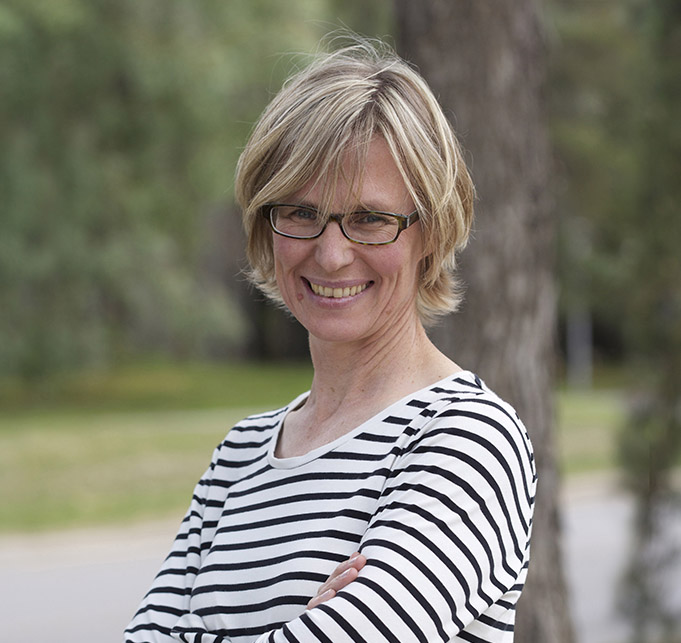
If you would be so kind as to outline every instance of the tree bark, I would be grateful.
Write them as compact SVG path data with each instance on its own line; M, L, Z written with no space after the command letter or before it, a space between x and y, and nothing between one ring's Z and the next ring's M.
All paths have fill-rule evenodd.
M493 3L470 0L395 0L397 48L401 55L416 64L441 101L463 143L478 192L476 222L473 238L461 261L460 272L467 289L463 309L431 332L434 341L463 367L476 371L496 392L513 404L528 428L534 444L539 477L539 485L533 527L532 556L528 581L517 615L516 640L523 643L570 643L573 639L561 553L558 480L554 433L553 375L556 302L554 279L555 220L548 191L551 157L543 111L544 45L537 8L533 0L517 0Z
M309 360L308 337L307 331L288 313L273 304L249 282L244 271L247 265L245 250L246 238L241 222L240 212L233 207L215 211L207 219L204 233L202 269L214 280L224 283L226 291L239 305L247 323L246 335L241 344L230 356L249 359L281 361ZM224 351L214 354L214 357L225 357Z

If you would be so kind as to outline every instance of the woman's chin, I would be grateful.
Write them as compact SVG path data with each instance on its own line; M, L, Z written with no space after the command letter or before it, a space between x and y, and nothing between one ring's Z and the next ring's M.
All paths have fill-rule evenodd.
M306 328L311 338L324 342L339 344L353 344L366 339L372 334L369 329L356 327L355 325L344 323L338 319L336 323L324 324L315 323L307 325L303 324Z

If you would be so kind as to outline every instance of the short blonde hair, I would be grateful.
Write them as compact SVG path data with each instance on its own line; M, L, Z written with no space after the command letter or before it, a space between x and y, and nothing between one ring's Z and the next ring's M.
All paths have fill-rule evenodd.
M260 289L276 302L283 303L276 283L271 230L260 212L267 202L282 202L312 181L324 181L323 213L328 213L336 184L341 177L355 185L361 180L368 147L377 134L385 139L419 213L425 252L421 267L416 304L421 321L427 326L439 316L455 309L460 299L458 284L454 276L456 252L465 246L472 225L474 188L452 128L431 90L420 75L383 43L360 41L336 51L317 56L312 64L291 77L265 110L256 124L237 166L235 194L241 207L248 240L247 255L251 268L249 276ZM353 154L353 177L343 177L343 161Z

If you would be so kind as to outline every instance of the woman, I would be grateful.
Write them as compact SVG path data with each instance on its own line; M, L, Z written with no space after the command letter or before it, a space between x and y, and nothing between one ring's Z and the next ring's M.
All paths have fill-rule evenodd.
M472 373L463 370L431 344L423 327L457 304L453 274L455 252L465 244L472 220L473 187L449 124L423 79L395 55L361 44L323 57L291 79L262 115L240 159L235 189L244 213L252 280L273 299L286 307L308 331L314 374L311 389L281 409L245 419L230 431L200 482L172 550L126 633L128 641L256 642L512 641L515 608L527 571L535 476L530 441L517 415Z

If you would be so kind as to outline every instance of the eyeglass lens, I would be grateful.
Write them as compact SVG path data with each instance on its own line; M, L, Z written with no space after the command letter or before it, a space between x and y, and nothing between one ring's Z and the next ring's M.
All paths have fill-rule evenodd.
M386 213L367 211L359 211L346 214L340 219L340 223L346 235L353 240L368 243L385 243L394 241L400 231L400 224L397 218ZM285 206L273 206L270 211L270 216L272 224L277 231L285 235L301 238L311 238L320 234L325 225L325 221L316 210L295 206Z

